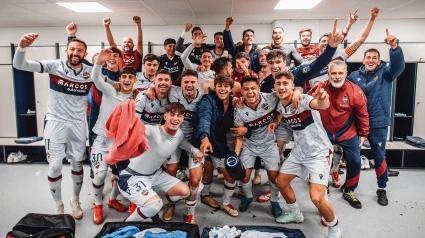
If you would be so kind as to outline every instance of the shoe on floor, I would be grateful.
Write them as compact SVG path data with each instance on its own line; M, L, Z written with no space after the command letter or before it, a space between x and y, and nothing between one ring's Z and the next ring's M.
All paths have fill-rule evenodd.
M19 150L17 154L16 152L16 155L14 159L13 163L18 163L26 160L27 159L27 155L25 155L20 151Z
M346 168L346 163L341 161L340 166L342 168Z
M234 197L238 198L242 198L246 196L244 192L243 192L241 188L237 188L234 193Z
M257 201L260 202L266 202L270 201L271 195L271 190L268 190L267 192L259 197L258 197Z
M122 204L118 201L120 200L113 199L115 200L108 200L108 203L107 204L109 208L113 208L118 211L120 212L124 212L126 211L126 207Z
M337 232L332 232L329 230L327 238L342 238L342 234L340 229L338 228Z
M64 204L62 203L61 205L57 206L56 207L56 214L60 215L64 214Z
M362 208L362 204L361 203L356 197L354 193L354 191L345 189L343 189L342 196L351 206L357 209L361 209Z
M73 215L74 219L79 220L83 218L83 212L81 208L80 203L79 201L75 201L71 200L70 204L72 209L72 217Z
M322 226L327 227L327 225L325 220L323 216L321 218L321 222Z
M228 205L221 204L220 206L222 210L226 211L230 216L234 217L238 216L238 211L230 204L226 204Z
M137 209L137 205L135 203L131 202L130 202L128 210L128 212L130 215Z
M96 205L92 208L93 212L93 222L98 225L102 223L103 221L103 205Z
M219 207L219 203L214 199L213 199L211 195L207 195L203 196L201 194L201 202L215 209Z
M175 204L166 204L165 207L163 214L163 220L168 221L172 220L174 211L175 209Z
M390 177L394 177L398 176L400 172L399 171L391 170L389 168L388 172L388 176Z
M220 172L217 176L217 179L222 180L224 179L224 175L221 173Z
M254 180L253 179L253 184L256 185L260 184L262 180L262 177L261 172L257 172L259 173L255 173Z
M13 152L9 154L7 158L7 163L14 163L15 159L17 155L15 152Z
M195 217L195 215L193 214L187 214L185 223L190 224L196 224Z
M254 198L249 198L245 197L241 199L241 204L239 206L239 211L244 212L248 210L250 204L252 203L253 199Z
M302 212L299 216L293 213L289 212L281 216L277 217L275 221L279 223L285 223L283 224L292 223L301 223L305 220L304 219Z
M383 206L387 206L388 204L388 200L386 194L386 190L384 189L378 189L376 193L377 193L378 199L378 204L382 205Z
M276 218L282 215L282 210L278 202L272 201L269 203L271 204L271 208L273 216Z
M332 172L332 183L335 188L339 188L340 186L340 180L339 176L340 177L338 172Z
M366 156L362 155L359 157L361 158L361 162L362 164L361 169L368 170L366 169L370 169L370 165L369 160Z

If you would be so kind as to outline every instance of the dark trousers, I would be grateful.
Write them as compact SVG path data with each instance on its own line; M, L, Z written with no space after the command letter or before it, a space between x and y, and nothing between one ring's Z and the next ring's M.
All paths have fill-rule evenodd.
M360 179L361 163L359 142L359 138L356 134L356 136L348 140L343 141L338 143L343 149L343 156L345 157L346 165L346 180L343 186L345 189L354 191L358 185L359 179ZM333 140L332 142L334 145L335 143Z
M368 139L370 143L372 155L375 163L375 170L377 178L378 188L385 188L387 184L388 180L387 164L386 159L386 144L388 131L388 127L384 127L382 128L370 128L370 133Z

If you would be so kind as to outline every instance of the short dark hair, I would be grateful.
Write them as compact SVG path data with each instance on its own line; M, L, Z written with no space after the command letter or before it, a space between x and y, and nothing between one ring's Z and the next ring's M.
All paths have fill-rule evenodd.
M201 54L201 56L205 53L210 53L213 58L213 55L211 51L209 50L203 50Z
M253 30L251 29L247 29L243 31L242 36L243 38L245 34L247 32L252 32L253 36L255 34Z
M221 71L232 61L227 57L220 57L216 59L213 64L214 66L214 70L217 75L221 73Z
M161 69L157 71L155 75L156 76L160 74L165 74L169 76L170 76L171 79L171 74L168 70L164 69Z
M214 38L218 35L223 35L223 32L217 32L214 34Z
M272 60L274 58L282 58L285 62L286 60L286 53L278 49L275 49L268 52L266 59L268 61Z
M276 27L272 30L278 29L281 29L283 33L284 31L285 30L281 27Z
M182 79L187 76L193 76L197 78L198 78L198 74L197 71L189 69L185 69L182 73L181 77Z
M250 76L245 76L240 83L242 87L244 83L250 82L254 82L258 85L259 85L258 80L259 79L255 76L254 76L248 75Z
M244 58L248 60L249 62L250 60L250 58L248 53L244 52L240 52L236 55L235 59L239 59Z
M120 72L120 78L122 74L130 74L136 76L137 72L136 71L133 67L128 66L124 67L123 67Z
M165 113L172 113L176 112L182 114L184 114L185 110L184 106L181 103L177 102L170 102L172 103L168 103L165 107Z
M158 64L160 62L160 58L156 55L151 53L149 53L145 55L143 59L143 65L146 62L151 62L155 60L157 60Z
M198 26L197 26L193 27L193 28L191 32L193 36L194 31L198 30L202 31L200 32L203 33L202 29Z
M233 86L234 88L234 80L232 79L227 75L220 75L216 77L215 76L214 82L214 86L215 88L218 83L223 84L228 84L232 90Z
M121 52L118 48L114 47L111 47L108 49L112 51L112 53L116 53L120 56L118 57L121 58Z
M319 44L321 40L323 37L328 37L329 35L329 33L326 33L322 35L319 39Z
M310 32L311 37L312 35L312 30L310 29L302 29L301 31L300 29L299 35L300 37L302 33L307 31Z
M369 49L364 52L364 59L366 55L368 52L376 52L378 55L378 59L380 59L380 52L375 48L371 48Z
M275 77L275 79L279 79L283 77L287 77L285 78L292 80L290 81L294 81L294 77L292 73L289 71L280 71L282 72L278 72Z
M165 46L171 44L176 44L176 40L171 38L167 38L166 40L165 38L164 45Z
M77 42L83 44L86 51L87 51L87 45L84 41L77 38L72 38L74 39L69 40L67 44L67 50L69 45L71 42Z

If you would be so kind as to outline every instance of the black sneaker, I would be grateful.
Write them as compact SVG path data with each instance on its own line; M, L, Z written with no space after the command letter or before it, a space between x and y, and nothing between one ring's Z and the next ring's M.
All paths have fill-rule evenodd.
M377 193L378 199L378 204L382 205L383 206L387 206L388 204L388 200L386 194L386 190L382 189L378 189L376 193Z
M348 190L344 189L343 192L342 197L353 207L357 209L361 209L362 208L362 204L361 203L356 197L353 191L352 190Z

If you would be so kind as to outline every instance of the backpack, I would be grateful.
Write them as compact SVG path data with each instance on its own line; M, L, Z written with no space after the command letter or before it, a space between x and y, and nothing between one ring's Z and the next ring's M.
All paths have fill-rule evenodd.
M425 139L424 139L420 137L410 136L406 136L406 143L413 146L420 148L425 148Z
M39 214L35 213L30 213L25 216L13 227L12 231L7 233L6 238L68 238L73 238L75 234L75 221L73 217L69 214L57 215Z

